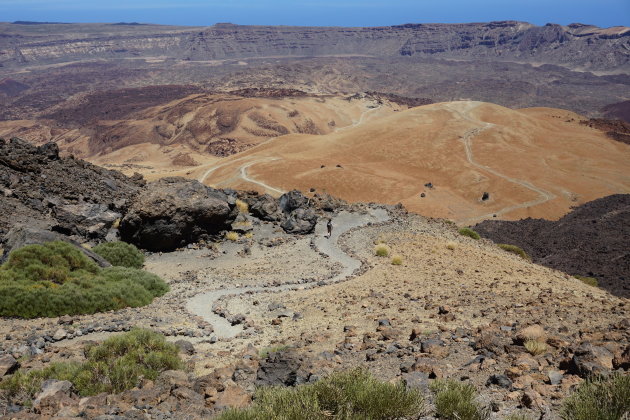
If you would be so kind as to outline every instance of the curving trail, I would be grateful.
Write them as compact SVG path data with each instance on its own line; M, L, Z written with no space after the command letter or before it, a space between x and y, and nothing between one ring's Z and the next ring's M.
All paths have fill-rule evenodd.
M556 198L554 194L536 186L527 181L522 180L505 175L490 167L475 161L472 146L472 139L479 134L489 128L494 127L494 124L475 119L470 115L470 111L477 107L479 103L471 102L466 103L460 102L447 104L446 107L461 118L477 124L482 123L483 127L467 131L461 139L464 146L467 159L470 164L482 170L490 173L498 177L521 186L535 192L540 195L540 198L519 204L505 207L494 212L460 221L463 223L470 224L496 216L502 215L518 209L539 205Z
M337 283L345 280L361 267L361 261L345 253L340 247L338 243L340 236L354 228L367 225L369 223L377 223L387 221L389 217L385 208L369 209L367 214L359 214L344 212L339 213L333 220L334 229L332 237L327 239L324 235L326 228L326 221L321 218L316 227L314 243L318 251L327 255L331 261L341 264L343 268L340 273L325 282L327 284ZM270 287L261 287L253 286L237 288L219 289L196 295L187 302L186 308L190 313L200 316L212 325L217 338L231 338L237 336L243 330L241 325L232 325L229 321L213 312L213 306L220 298L233 295L235 296L254 293L287 291L305 288L315 288L316 284L285 284L280 286Z
M269 191L281 194L286 192L270 186L260 181L255 180L248 176L246 170L257 162L278 160L280 158L275 158L261 159L247 163L241 166L238 177L248 182L259 185ZM335 129L335 133L352 128L356 127L362 124L367 114L376 111L381 108L381 104L377 107L368 109L362 112L358 120L347 126L343 127L339 127ZM233 163L247 158L248 157L243 157L213 166L204 172L198 179L199 183L204 183L207 178L216 170ZM256 148L257 148L273 141L283 136L275 136L277 137L272 137L257 145Z
M261 181L258 181L252 178L247 175L247 169L254 164L259 163L265 161L270 161L279 160L279 158L271 158L267 159L262 159L251 162L241 166L240 171L240 176L244 181L258 185L269 191L284 195L285 191L278 189L268 185Z

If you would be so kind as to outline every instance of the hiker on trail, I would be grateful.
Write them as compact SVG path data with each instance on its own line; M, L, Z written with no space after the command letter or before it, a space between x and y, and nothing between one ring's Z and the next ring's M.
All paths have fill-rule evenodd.
M327 229L328 233L327 237L330 238L332 234L332 219L328 219L327 225Z

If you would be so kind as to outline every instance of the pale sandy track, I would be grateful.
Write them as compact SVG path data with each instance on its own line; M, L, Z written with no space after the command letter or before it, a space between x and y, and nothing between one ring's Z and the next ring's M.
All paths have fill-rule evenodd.
M463 119L467 120L476 124L483 124L483 127L467 131L461 139L464 145L467 160L472 165L482 170L490 173L509 182L514 183L535 192L540 195L539 199L533 200L519 204L505 207L499 210L483 215L478 216L461 221L461 223L468 224L472 224L493 217L494 215L498 216L523 208L539 205L557 197L554 194L536 186L527 181L522 180L508 176L488 166L481 164L475 160L472 148L472 139L482 132L494 126L492 123L484 122L474 118L469 113L480 104L476 102L461 103L463 102L455 102L446 105L449 110Z
M244 181L255 184L269 191L279 194L284 194L285 191L278 189L268 185L263 182L256 180L247 175L247 169L251 166L257 163L264 161L270 161L277 160L280 158L272 158L268 159L264 159L251 162L241 166L240 171L240 176Z
M383 209L370 209L367 214L359 215L351 213L342 212L333 219L334 228L332 238L324 237L326 220L322 219L316 227L315 236L315 245L319 252L326 254L332 262L340 263L343 268L340 273L325 282L327 284L337 283L345 280L361 267L361 261L345 253L340 247L338 241L343 234L354 228L367 225L369 223L376 223L386 221L388 217L387 211ZM243 331L242 325L233 325L226 319L213 312L213 305L220 299L227 296L249 295L253 293L288 291L318 286L314 285L297 284L285 284L280 286L270 287L252 286L246 287L219 289L197 295L188 301L186 307L190 313L200 316L212 325L217 338L233 338ZM287 273L287 278L299 277L299 273ZM225 283L230 283L228 278Z

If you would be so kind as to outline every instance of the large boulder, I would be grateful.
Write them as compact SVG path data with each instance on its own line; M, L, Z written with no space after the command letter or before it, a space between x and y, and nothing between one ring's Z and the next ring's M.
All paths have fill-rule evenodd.
M95 261L100 267L109 267L112 265L97 254L85 248L75 241L64 235L58 233L36 228L21 226L17 226L9 231L5 238L5 254L0 256L0 263L5 262L11 251L16 250L27 245L39 244L39 245L55 241L61 241L69 243L73 245L80 251L88 257Z
M281 226L285 232L296 234L308 234L313 232L318 219L315 211L311 208L298 208L290 213Z
M237 214L234 198L195 181L177 177L169 177L150 183L136 198L127 214L122 220L119 228L122 240L152 251L170 251L229 228Z
M282 221L283 215L277 200L268 194L265 194L260 196L254 197L249 200L249 210L252 215L262 220L271 221Z
M308 197L304 196L299 190L293 190L282 195L279 199L279 206L284 213L290 213L299 208L304 208L309 206L309 201Z

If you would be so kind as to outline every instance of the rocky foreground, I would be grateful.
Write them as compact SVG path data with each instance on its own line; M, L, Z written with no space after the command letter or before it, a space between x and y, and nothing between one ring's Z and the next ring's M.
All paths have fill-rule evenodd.
M325 285L340 268L328 264L312 241L326 232L323 222L316 226L315 237L290 235L272 222L253 223L250 236L208 247L196 245L169 253L150 253L146 267L169 280L173 291L146 307L96 315L24 321L1 320L0 329L6 336L3 363L7 374L17 367L17 358L24 369L40 367L57 360L83 360L82 342L103 339L118 331L125 331L137 325L163 332L179 345L189 370L164 372L156 381L143 381L138 387L120 394L79 398L68 385L44 389L34 408L8 407L8 418L37 418L47 416L95 418L208 418L227 407L248 405L256 385L292 385L311 382L332 372L363 365L383 380L404 380L410 386L425 389L433 379L449 377L473 383L480 391L483 402L492 408L494 418L503 418L512 412L523 412L534 418L556 419L561 401L589 375L630 369L629 302L560 272L536 265L497 248L492 242L461 237L452 225L391 208L388 222L357 227L339 238L340 247L363 264L353 278L339 284ZM247 285L269 287L297 280L305 280L304 290L236 295L221 301L221 312L243 330L233 338L222 338L198 315L186 309L186 302L203 291ZM389 257L374 256L374 242L384 243L403 260L401 265L392 265ZM541 343L541 351L531 352L524 344L532 340Z

